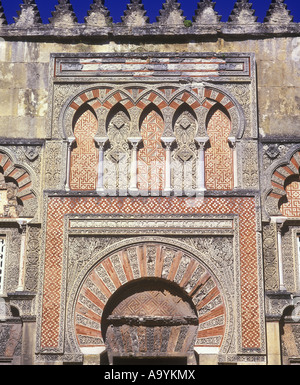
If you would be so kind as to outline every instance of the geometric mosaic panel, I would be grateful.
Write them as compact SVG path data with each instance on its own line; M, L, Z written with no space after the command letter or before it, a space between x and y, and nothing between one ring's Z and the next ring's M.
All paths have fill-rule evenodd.
M72 149L71 156L70 183L70 190L95 190L97 185L99 150L95 147L94 137L97 133L98 123L96 118L90 110L86 110L77 121L74 130L74 135L76 139L76 146Z
M138 197L134 198L128 197L48 197L48 203L45 260L44 281L42 311L41 338L41 347L47 349L59 348L60 315L61 307L63 257L64 217L68 214L154 214L164 215L197 214L236 214L239 218L240 282L241 320L242 348L261 348L261 326L260 322L258 270L256 226L256 212L255 197L207 197L202 200L200 205L191 205L191 198L175 197ZM116 275L114 284L119 285L120 278ZM105 269L111 269L108 258ZM136 270L132 269L132 275Z
M228 139L231 129L231 124L230 120L221 110L217 110L212 116L209 121L207 129L207 133L210 141L210 147L205 150L205 172L206 188L209 190L232 190L234 185L233 174L233 154L228 143Z
M287 202L282 204L281 209L280 209L284 217L300 217L300 182L298 181L293 181L293 182L286 186L286 194Z

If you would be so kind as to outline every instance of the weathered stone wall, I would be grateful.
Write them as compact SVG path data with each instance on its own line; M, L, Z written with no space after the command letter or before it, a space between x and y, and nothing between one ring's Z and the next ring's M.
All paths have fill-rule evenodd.
M8 354L4 349L14 336L4 323L1 358L6 362L16 356L20 363L82 362L82 352L78 348L73 330L75 320L73 310L79 285L97 263L102 269L102 279L112 293L122 284L131 281L121 273L139 265L141 273L133 278L158 277L153 272L153 260L158 266L165 260L175 281L188 281L189 275L182 274L188 263L195 267L192 256L160 259L159 253L153 258L139 247L132 266L122 255L112 254L120 247L133 247L127 238L141 236L141 244L156 232L155 226L145 230L137 216L143 213L147 221L178 212L181 226L177 234L173 224L171 237L180 236L181 240L171 240L202 259L221 283L228 307L227 329L221 353L215 362L280 362L279 320L283 317L286 336L282 341L286 363L296 353L298 362L299 348L289 351L288 344L299 333L298 325L291 325L284 308L299 305L299 257L296 243L300 227L300 218L282 228L276 217L280 215L278 200L284 197L286 179L299 174L300 148L298 135L300 98L299 87L300 57L300 24L293 23L283 0L273 0L264 23L258 23L248 0L237 1L228 23L221 23L211 0L200 1L192 25L188 25L176 0L167 0L156 24L149 24L140 0L131 0L120 24L113 24L101 0L95 0L84 24L78 24L68 0L59 1L49 25L42 24L34 0L24 0L15 24L7 25L0 1L0 174L7 178L14 178L20 189L18 197L24 207L20 218L1 220L1 234L7 245L6 270L3 294L8 316L18 325L23 321L23 338L15 352ZM170 208L152 199L114 199L99 197L95 191L82 192L80 186L70 190L68 185L69 159L73 139L72 120L76 109L98 93L100 102L95 104L100 127L105 127L104 108L113 108L99 93L108 95L111 88L96 83L117 83L116 92L110 95L116 102L122 100L118 83L123 75L115 69L127 65L133 57L164 66L171 55L176 74L164 88L169 104L166 122L166 131L173 122L171 90L175 83L179 87L194 80L182 74L183 60L197 56L221 61L219 78L201 75L199 82L205 98L213 98L224 107L232 108L233 103L217 90L216 84L234 96L243 111L244 135L237 134L237 112L231 112L234 136L230 137L230 154L236 154L230 189L212 188L205 192L205 204L198 206L182 199L174 200ZM93 79L88 79L82 68L76 73L81 57L100 63L100 57L108 58L104 65L112 66L115 73L110 76L95 72ZM199 214L209 215L210 222L200 238L182 219L191 214L196 216L199 227ZM133 213L136 229L128 228L128 218L111 234L108 223L115 224L121 213ZM221 226L213 231L209 241L210 229L221 212L229 220L238 215L230 230ZM64 217L81 215L85 224L80 231L66 225ZM104 215L105 230L97 229L89 215ZM202 132L197 138L200 150L197 154L192 134L193 157L199 156L206 143ZM92 322L79 312L76 317L81 332ZM139 120L137 109L132 108L132 139L138 139L134 128ZM151 91L161 86L160 78L148 74ZM248 56L248 61L238 62L245 70L236 69L234 59ZM100 259L108 255L109 268L100 266ZM99 131L99 149L105 142L104 133ZM155 242L163 244L167 235L165 231ZM60 312L68 301L67 320ZM149 103L155 100L156 94L145 94ZM191 94L183 93L179 102L186 102ZM125 78L135 84L136 76L127 74ZM207 115L203 113L199 125L202 129ZM130 54L128 62L123 66L123 54ZM130 84L128 92L141 91ZM48 300L54 308L47 313ZM83 289L96 288L89 282ZM223 319L215 327L223 328ZM65 70L54 70L62 64ZM197 70L205 72L206 64ZM241 313L241 320L234 320ZM216 337L210 331L209 338ZM163 227L168 228L168 219ZM69 251L65 246L70 241Z
M63 53L140 52L174 52L179 54L184 52L255 53L257 66L259 126L261 136L270 135L296 135L300 124L299 110L300 106L299 76L300 72L300 37L276 37L278 38L252 39L237 41L231 41L221 38L215 41L183 43L177 42L161 44L135 43L129 43L120 44L114 41L103 44L96 44L92 42L72 44L68 43L17 41L0 41L0 114L4 119L0 119L0 137L27 138L46 138L45 125L47 117L49 89L49 62L51 53Z

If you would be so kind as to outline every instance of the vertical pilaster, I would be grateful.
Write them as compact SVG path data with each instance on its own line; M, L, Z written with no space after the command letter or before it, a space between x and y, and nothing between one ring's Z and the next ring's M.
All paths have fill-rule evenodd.
M286 291L286 289L284 285L283 266L282 249L282 228L286 220L286 217L271 217L271 222L276 224L277 247L278 259L278 266L279 286L279 290L282 291Z

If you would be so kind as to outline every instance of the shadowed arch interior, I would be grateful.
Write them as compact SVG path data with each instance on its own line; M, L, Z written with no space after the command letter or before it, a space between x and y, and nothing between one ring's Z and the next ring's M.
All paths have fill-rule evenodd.
M193 303L184 290L177 285L162 279L149 277L133 281L119 288L109 300L104 310L102 320L102 329L109 359L113 363L113 357L165 357L180 356L184 357L192 355L197 334L198 321L197 312Z

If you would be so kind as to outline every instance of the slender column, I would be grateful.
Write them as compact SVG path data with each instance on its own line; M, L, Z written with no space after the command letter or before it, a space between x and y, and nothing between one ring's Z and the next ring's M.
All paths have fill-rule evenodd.
M18 286L16 290L17 291L24 291L25 287L25 275L26 255L26 242L27 230L27 226L29 222L28 220L19 220L18 223L20 227L21 231L21 248L20 252L19 273Z
M137 156L138 146L142 139L141 137L131 137L133 138L128 138L128 140L132 146L131 155L131 163L130 180L129 193L132 195L138 195L137 178Z
M67 157L66 174L65 189L66 191L70 191L70 175L71 157L71 150L73 142L76 140L73 136L73 138L69 138L67 142L68 147L67 152Z
M228 139L231 144L233 151L233 160L234 178L234 188L238 188L238 174L237 169L238 171L237 162L237 145L236 138L232 137Z
M166 147L166 154L165 173L165 186L163 191L164 193L164 195L170 195L171 190L172 192L171 181L171 147L176 138L173 137L166 137L161 139L164 143Z
M197 192L196 190L197 195L202 194L205 190L206 192L205 181L205 147L210 138L207 137L196 137L195 140L198 145L198 152L197 173Z
M274 217L276 218L272 218L272 222L276 222L277 238L278 259L278 264L279 284L279 290L282 291L286 291L286 289L284 285L283 268L282 247L282 228L284 223L286 219L285 217Z
M277 223L277 234L278 252L278 260L279 278L279 290L282 291L286 291L286 289L284 285L283 268L282 249L282 236L281 232L282 228L282 223Z
M100 195L103 195L105 191L104 186L104 147L108 140L107 136L102 138L95 138L95 140L99 147L99 152L98 171L98 176L96 190Z

